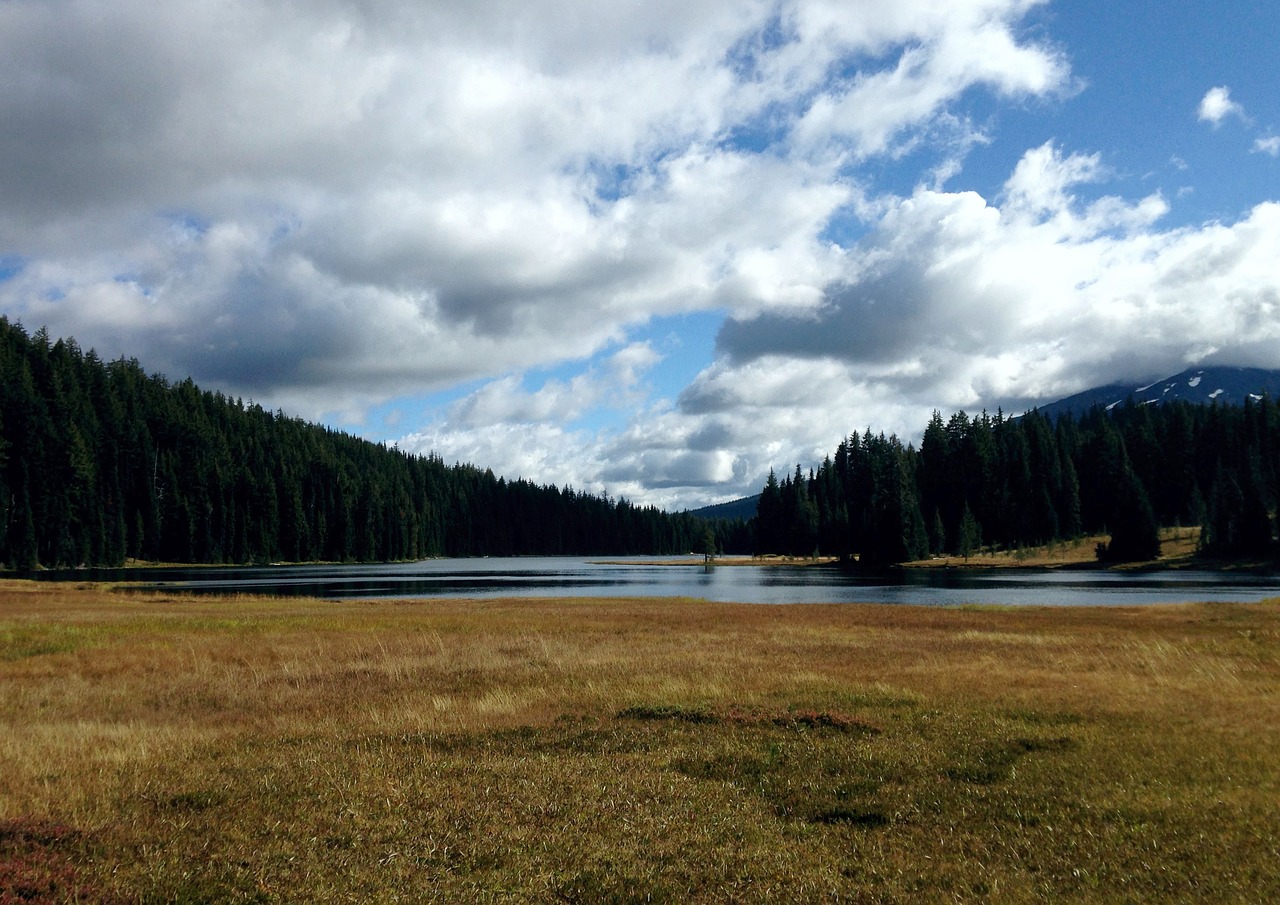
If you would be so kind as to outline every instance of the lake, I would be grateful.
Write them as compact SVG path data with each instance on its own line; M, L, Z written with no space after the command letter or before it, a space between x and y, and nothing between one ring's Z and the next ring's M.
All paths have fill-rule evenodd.
M1280 576L1204 571L1119 572L1100 570L894 570L869 575L832 566L742 565L703 566L700 556L674 566L671 557L629 558L624 563L564 557L445 559L408 563L235 567L96 569L41 572L31 578L122 582L147 590L190 593L293 595L337 599L403 599L465 597L687 597L712 601L769 604L804 603L870 603L941 605L988 604L1013 605L1132 605L1187 602L1250 602L1280 596Z

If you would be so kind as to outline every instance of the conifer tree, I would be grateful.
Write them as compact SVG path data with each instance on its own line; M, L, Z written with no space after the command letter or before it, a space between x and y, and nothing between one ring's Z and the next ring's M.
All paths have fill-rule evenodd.
M957 552L967 560L982 547L982 529L970 508L966 505L963 511L959 527L957 546Z
M1160 552L1159 526L1147 495L1136 473L1128 466L1121 471L1116 488L1110 523L1110 539L1100 552L1107 561L1116 562L1148 561L1157 558Z
M770 469L766 482L757 504L756 529L756 554L782 553L780 529L782 523L783 507L780 487L774 470Z

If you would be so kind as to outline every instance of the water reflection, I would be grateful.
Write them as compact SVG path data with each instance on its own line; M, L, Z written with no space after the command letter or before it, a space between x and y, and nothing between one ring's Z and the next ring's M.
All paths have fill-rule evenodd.
M1022 570L894 570L872 574L824 566L706 564L698 556L681 565L668 565L670 558L611 563L572 558L539 558L432 560L419 563L50 571L31 578L122 582L149 590L194 593L291 595L341 599L477 597L615 597L677 596L727 602L762 603L853 602L940 605L985 604L1012 605L1122 605L1204 601L1253 601L1280 596L1278 577L1203 571L1149 572Z

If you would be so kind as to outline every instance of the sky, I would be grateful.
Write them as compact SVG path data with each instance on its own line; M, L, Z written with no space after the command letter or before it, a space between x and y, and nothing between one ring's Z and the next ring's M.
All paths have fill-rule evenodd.
M815 466L852 432L917 438L933 412L1020 411L1102 383L1161 378L1198 365L1280 366L1280 5L1271 0L1153 3L1130 0L660 0L634 3L569 0L220 0L0 0L0 315L115 358L409 451L491 468L495 473L680 510L757 493L768 472Z

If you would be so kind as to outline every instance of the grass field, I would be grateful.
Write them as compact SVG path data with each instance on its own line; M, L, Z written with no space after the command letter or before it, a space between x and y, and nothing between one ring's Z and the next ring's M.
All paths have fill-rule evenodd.
M1280 603L1120 609L937 609L846 605L775 607L646 600L359 603L129 596L98 587L0 582L0 902L376 902L407 901L670 902L778 901L1280 902Z

